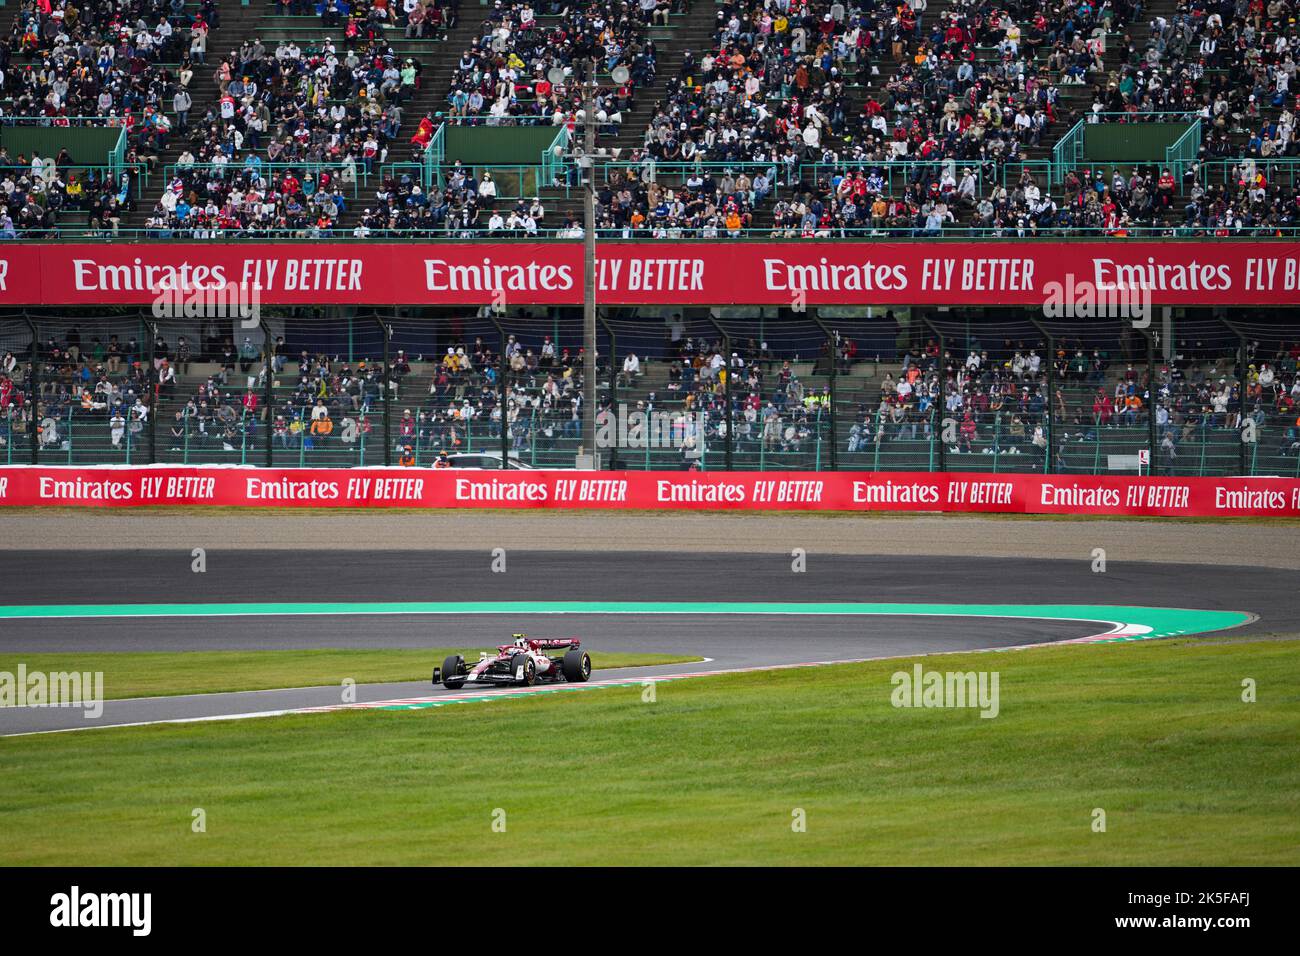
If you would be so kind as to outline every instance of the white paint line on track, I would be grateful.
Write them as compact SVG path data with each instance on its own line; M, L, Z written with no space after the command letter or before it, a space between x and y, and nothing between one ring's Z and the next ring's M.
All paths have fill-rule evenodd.
M1106 622L1112 624L1111 630L1094 636L1064 641L1052 641L1002 647L926 652L859 658L751 666L671 674L648 675L640 678L613 678L606 681L593 681L582 684L555 684L505 690L489 688L475 692L374 701L221 715L211 715L116 724L105 724L6 734L0 737L21 737L48 734L174 724L200 723L282 716L319 714L407 707L422 709L435 709L443 705L519 699L538 694L633 686L677 680L806 668L975 653L993 653L1081 643L1097 643L1113 640L1129 626L1121 622Z

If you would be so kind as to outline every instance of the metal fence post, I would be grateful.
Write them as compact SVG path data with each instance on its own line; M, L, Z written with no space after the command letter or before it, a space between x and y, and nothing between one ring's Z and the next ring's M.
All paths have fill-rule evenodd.
M1239 389L1238 399L1239 409L1238 431L1239 461L1239 476L1246 476L1250 470L1247 466L1247 443L1244 439L1247 404L1246 399L1248 380L1248 348L1246 339L1244 335L1239 335L1238 385Z
M40 353L39 332L34 322L25 316L25 321L32 335L31 356L29 382L32 393L30 400L29 436L31 465L39 464L40 386Z
M728 332L714 319L710 316L709 321L722 337L725 375L724 386L725 416L726 435L725 446L725 470L729 472L733 470L733 446L734 442L732 398L732 382L733 374L731 360L731 338ZM700 441L703 442L704 435L700 435Z
M1055 436L1057 431L1055 418L1057 401L1057 388L1054 356L1055 352L1054 339L1049 333L1046 340L1047 378L1047 410L1045 418L1046 458L1044 465L1044 473L1053 473L1055 465Z
M157 373L157 352L158 324L145 319L144 323L150 337L148 366L146 370L146 380L150 385L153 393L148 407L149 419L149 434L148 438L149 460L150 465L157 463L157 424L160 399L160 383Z
M263 402L265 406L265 435L266 447L264 453L264 461L267 468L273 467L274 423L274 405L275 347L270 326L262 319L260 323L264 337L265 377L263 389Z
M1149 332L1145 335L1147 343L1148 387L1148 433L1149 453L1148 476L1155 476L1158 451L1157 438L1156 415L1157 396L1158 392L1155 376L1155 335Z
M491 319L499 334L498 383L498 402L500 410L501 458L501 469L508 469L509 455L509 433L507 376L508 372L507 345L507 333L502 323L493 316ZM588 414L594 415L594 410L589 410Z
M382 317L375 315L376 320L380 327L383 338L383 369L382 373L383 413L384 466L391 466L392 460L391 419L391 368L390 363L391 327Z
M612 326L606 321L604 317L598 316L598 321L605 329L610 341L610 368L609 372L610 380L610 405L611 413L615 413L617 405L617 361L616 334ZM618 441L616 436L610 450L609 470L617 470ZM617 420L614 421L615 427L614 432L617 437ZM599 441L599 428L597 434L597 444Z
M839 332L829 328L817 317L814 321L826 337L829 361L828 385L829 389L829 425L831 433L830 452L830 470L838 471L838 456L837 399L837 377Z
M1046 412L1044 418L1044 425L1046 444L1046 457L1043 469L1044 473L1052 473L1055 456L1055 443L1054 439L1056 430L1054 418L1056 401L1056 385L1054 355L1054 338L1049 330L1038 321L1031 318L1033 324L1044 337L1046 347L1047 373L1047 383Z
M1239 449L1239 476L1246 476L1252 469L1247 466L1248 453L1245 438L1246 396L1248 376L1248 345L1246 333L1233 322L1220 318L1219 321L1237 338L1238 344L1237 355L1238 411L1239 418L1237 433ZM1202 438L1203 448L1206 441Z
M927 318L921 319L926 327L937 336L937 344L939 356L937 365L938 391L934 409L934 417L938 434L938 471L942 473L946 472L946 444L944 440L943 433L946 428L946 375L944 363L946 336L941 329Z

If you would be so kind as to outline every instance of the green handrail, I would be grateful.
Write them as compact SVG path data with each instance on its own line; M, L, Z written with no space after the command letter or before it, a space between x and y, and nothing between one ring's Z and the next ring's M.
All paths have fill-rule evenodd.
M1056 227L1021 236L1012 227L1000 230L980 227L946 226L940 233L928 234L918 225L830 229L828 235L792 238L800 243L833 244L844 240L904 242L1013 242L1058 241L1121 243L1125 237L1105 234L1100 227ZM438 229L396 229L374 230L366 240L359 240L351 230L340 229L319 233L310 227L287 229L236 229L202 237L202 242L300 242L309 235L312 241L388 243L407 241L475 242L534 241L539 237L580 242L581 236L561 228L540 228L535 237L490 235L484 225L467 237L448 225ZM36 238L8 240L12 244L101 240L110 235L117 241L199 241L188 235L198 227L130 228L63 226L29 230ZM1248 227L1219 236L1217 229L1182 226L1127 226L1126 237L1160 240L1213 239L1218 242L1300 239L1300 226L1274 226ZM670 234L665 238L656 238L649 227L625 235L624 228L597 230L600 238L637 242L719 242L722 237L735 241L768 242L788 236L789 229L748 228L731 233L721 229L719 238Z
M438 125L420 160L424 168L424 189L431 189L435 181L441 185L441 180L436 177L435 169L445 163L446 153L446 132L447 123L443 122Z
M1082 159L1083 151L1083 137L1084 121L1079 119L1052 148L1052 164L1049 180L1050 185L1058 186L1063 183L1065 170L1077 167Z
M122 173L122 169L126 164L126 128L124 125L117 135L117 141L108 153L108 168L113 177L115 183Z
M551 187L562 180L567 186L568 180L567 170L568 160L565 153L569 146L570 138L569 128L565 125L560 125L552 142L541 152L539 181Z
M1192 123L1184 133L1172 144L1165 149L1165 167L1171 170L1176 179L1180 181L1186 168L1195 162L1199 153L1201 142L1201 124L1199 120Z
M939 173L951 168L959 186L963 168L969 167L975 176L977 195L984 195L984 181L982 165L950 158L950 160L897 160L881 162L856 161L837 163L804 163L799 166L801 182L805 181L804 172L810 173L810 180L815 181L822 176L840 176L850 173L878 171L882 173L886 194L897 194L903 188L896 185L896 180L909 178L918 170L927 170ZM778 163L752 164L776 169Z

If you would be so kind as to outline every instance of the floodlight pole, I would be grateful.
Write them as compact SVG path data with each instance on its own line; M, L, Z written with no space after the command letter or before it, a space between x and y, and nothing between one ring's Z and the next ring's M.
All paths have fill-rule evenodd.
M596 266L595 179L594 172L596 128L595 123L595 97L597 60L593 56L589 62L584 91L583 151L579 166L584 176L584 334L582 445L583 454L589 456L593 467L597 466L596 449L596 405L597 401L596 336Z

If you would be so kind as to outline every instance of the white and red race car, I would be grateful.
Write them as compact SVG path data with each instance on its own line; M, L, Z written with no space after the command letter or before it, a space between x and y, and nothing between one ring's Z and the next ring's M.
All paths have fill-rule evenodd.
M528 686L543 682L585 682L589 680L592 668L589 655L581 649L581 641L576 638L554 639L529 639L523 634L514 634L512 643L499 645L495 656L486 651L482 653L478 662L470 667L460 654L446 657L442 668L433 672L433 684L441 683L449 689L458 689L469 683L496 685ZM551 655L549 651L563 651L562 655Z

